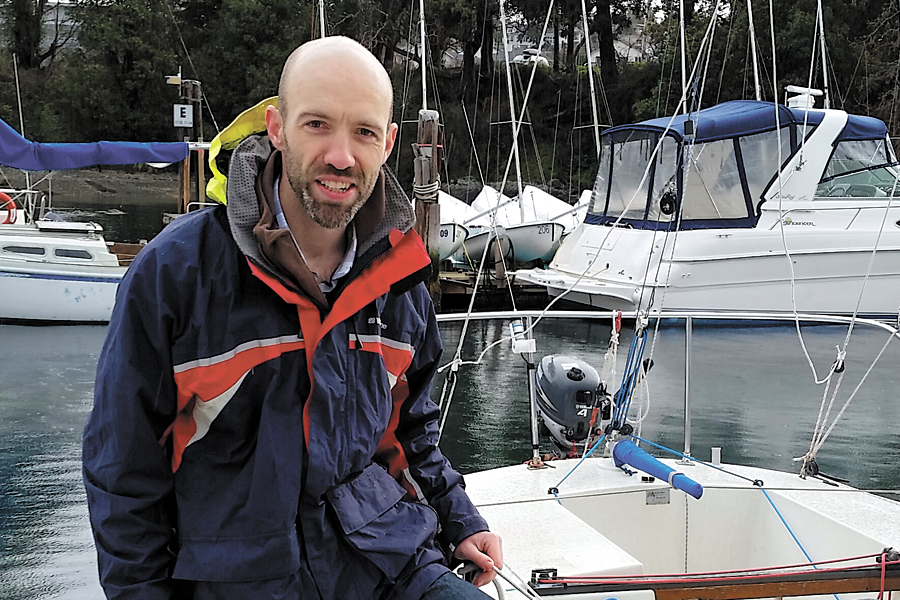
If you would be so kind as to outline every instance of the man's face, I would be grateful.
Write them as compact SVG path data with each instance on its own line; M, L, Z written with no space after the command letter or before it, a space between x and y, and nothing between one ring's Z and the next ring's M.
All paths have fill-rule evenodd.
M396 133L396 124L390 124L390 89L368 69L350 57L339 57L305 63L293 79L286 112L280 114L281 130L273 138L273 144L282 151L284 171L292 189L309 216L320 226L331 229L346 226L372 193L382 165L391 151Z

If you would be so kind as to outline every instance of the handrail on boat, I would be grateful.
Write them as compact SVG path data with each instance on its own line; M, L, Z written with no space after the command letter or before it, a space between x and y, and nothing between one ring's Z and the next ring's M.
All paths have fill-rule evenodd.
M859 317L805 313L706 311L684 311L654 310L648 314L643 311L620 311L623 319L633 320L639 316L655 321L659 319L684 321L690 318L696 320L732 321L752 323L779 322L815 322L823 324L848 325L852 323L867 325L882 329L900 338L900 326L898 322ZM564 310L508 310L465 313L442 313L437 315L438 323L471 320L496 320L524 318L528 317L537 319L550 318L596 320L611 318L613 311Z

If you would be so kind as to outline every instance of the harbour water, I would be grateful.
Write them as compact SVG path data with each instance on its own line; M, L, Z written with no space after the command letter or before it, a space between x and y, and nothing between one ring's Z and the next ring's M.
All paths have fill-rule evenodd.
M101 598L80 473L80 436L92 402L94 371L106 331L106 326L36 327L0 325L0 355L3 359L0 407L0 598L11 600L69 599L92 600ZM723 461L797 471L793 458L807 451L825 389L816 383L792 325L721 326L695 321L691 357L691 451L695 457L708 460L711 446L723 447ZM461 472L523 462L530 456L527 391L524 360L501 344L487 352L477 365L462 366L440 446ZM818 462L823 472L848 479L851 484L864 489L893 490L900 488L900 368L900 339L886 348L819 453ZM682 323L665 322L647 346L655 363L650 374L649 408L639 430L642 437L678 451L684 450L684 336ZM572 354L599 368L610 336L609 321L543 321L536 326L537 357L552 353ZM849 345L844 378L832 411L834 416L864 376L889 337L884 331L856 329ZM846 326L805 327L802 335L820 377L826 372L847 332ZM462 348L462 359L471 360L508 331L506 321L470 322ZM459 323L443 323L446 362L454 356L462 328ZM617 369L620 375L632 332L623 330ZM445 369L434 385L432 398L440 400Z
M4 488L0 504L0 598L11 600L50 599L90 600L101 598L80 473L80 434L92 402L94 370L107 327L29 327L1 325L0 351L4 357L3 385L0 389L0 477ZM796 471L792 458L806 452L823 390L814 384L792 327L721 328L695 324L692 357L692 455L708 459L711 446L722 446L725 461ZM501 346L490 351L478 366L463 366L440 446L462 472L525 461L530 453L525 365L521 358ZM866 489L900 489L900 403L897 398L899 346L887 349L818 456L822 470ZM644 438L678 450L683 450L683 334L680 325L665 325L655 343L649 410L640 430ZM599 367L610 328L606 323L544 321L536 329L539 353L572 353ZM853 339L838 404L842 404L883 345L885 333L857 331ZM803 334L820 369L826 369L846 329L829 326L809 328ZM470 358L507 329L505 321L471 323L463 356ZM460 329L459 324L444 324L442 330L449 358L454 352ZM440 399L442 378L437 380L432 397Z

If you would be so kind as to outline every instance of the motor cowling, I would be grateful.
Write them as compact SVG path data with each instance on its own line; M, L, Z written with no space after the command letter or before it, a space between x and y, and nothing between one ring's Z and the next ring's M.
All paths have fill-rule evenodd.
M572 451L574 444L585 441L591 433L591 429L599 431L602 412L605 407L608 412L609 400L602 387L599 374L592 366L577 357L566 355L549 355L542 358L536 369L536 406L538 417L557 445L567 453ZM594 415L595 408L600 410L600 414Z

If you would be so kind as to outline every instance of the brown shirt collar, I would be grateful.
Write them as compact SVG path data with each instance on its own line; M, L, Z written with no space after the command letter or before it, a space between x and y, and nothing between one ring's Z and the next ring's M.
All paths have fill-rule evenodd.
M318 285L315 277L304 261L290 231L279 227L275 217L274 202L274 182L282 171L282 157L280 151L275 150L270 156L265 165L256 178L255 187L261 217L253 229L260 251L270 263L278 269L279 273L288 285L303 293L323 308L328 308L328 302ZM360 247L371 236L385 216L385 193L384 174L380 173L372 194L354 218L357 237Z

